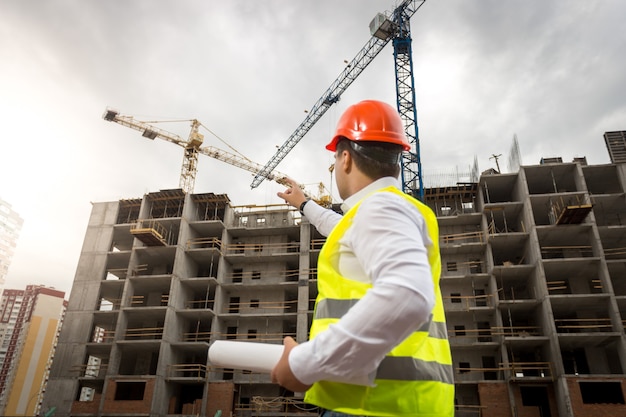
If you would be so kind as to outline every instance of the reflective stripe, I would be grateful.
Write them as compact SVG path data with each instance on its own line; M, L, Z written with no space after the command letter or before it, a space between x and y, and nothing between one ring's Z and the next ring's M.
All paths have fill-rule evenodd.
M379 366L377 372L375 379L414 381L436 381L450 384L454 384L453 370L452 366L429 361L424 361L416 358L406 357L394 357L386 356Z
M338 319L345 315L349 309L359 301L358 299L330 299L326 298L319 301L315 308L315 319L325 319L334 318Z
M348 312L349 309L359 301L358 299L322 299L317 303L315 311L315 319L339 319ZM429 337L440 339L447 339L447 331L445 323L437 322L432 322L432 313L427 321L416 331L429 332Z
M432 313L428 322L424 323L418 331L429 331L429 337L439 339L448 339L446 324L441 322L432 322Z

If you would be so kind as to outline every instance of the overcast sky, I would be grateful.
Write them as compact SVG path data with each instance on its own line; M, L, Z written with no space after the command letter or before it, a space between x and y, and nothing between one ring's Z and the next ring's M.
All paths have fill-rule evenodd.
M368 25L376 13L392 10L394 3L380 0L256 0L138 0L116 1L84 0L1 0L0 5L0 195L25 219L5 287L24 288L26 284L46 284L69 294L93 202L142 197L147 192L178 187L183 152L179 146L160 140L148 141L136 131L101 119L106 106L146 122L195 118L239 152L264 165L303 120L306 113L370 38ZM624 28L625 0L428 0L411 20L415 85L424 177L430 172L467 171L476 156L481 172L496 165L491 155L501 155L500 166L504 172L513 136L517 135L524 165L536 165L542 157L562 156L565 162L584 155L591 165L610 162L602 136L605 131L626 130L626 32ZM307 185L322 182L336 195L328 169L333 157L324 147L345 107L368 97L396 104L393 51L390 43L277 168ZM281 187L267 183L250 190L251 173L201 155L194 192L228 193L234 205L280 203L275 194ZM189 132L189 122L157 125L185 138ZM224 144L204 130L205 144L228 149Z

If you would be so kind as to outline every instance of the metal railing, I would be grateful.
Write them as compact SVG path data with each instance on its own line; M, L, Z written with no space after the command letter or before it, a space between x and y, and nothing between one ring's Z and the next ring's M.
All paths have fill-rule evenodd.
M515 337L522 337L541 336L542 334L540 326L503 326L501 327L492 327L492 333L494 336Z
M125 340L148 340L161 339L164 331L164 327L143 327L141 328L130 328L126 329L125 334Z
M466 243L485 243L484 234L482 231L477 231L475 232L470 232L453 234L441 235L440 238L440 242L441 246L450 245L456 245Z
M167 377L170 378L182 377L183 378L191 378L199 380L205 380L207 376L208 371L208 367L204 364L170 364L172 365L167 365L166 372Z
M575 333L598 332L610 332L614 330L610 318L582 318L560 319L556 318L554 320L558 333Z
M200 238L195 238L187 240L186 245L186 250L195 249L216 249L221 252L222 244L221 240L215 237L202 237Z
M279 253L296 253L300 251L300 242L295 242L272 243L266 243L262 242L254 243L234 243L222 245L225 255L242 254L247 256L256 255L254 256L269 255Z

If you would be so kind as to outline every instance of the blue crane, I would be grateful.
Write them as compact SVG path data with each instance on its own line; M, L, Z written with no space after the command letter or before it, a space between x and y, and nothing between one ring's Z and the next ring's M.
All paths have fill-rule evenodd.
M424 196L415 97L410 26L410 19L426 0L405 0L388 15L378 13L370 24L371 38L308 112L306 118L283 144L278 149L276 153L254 177L251 188L255 188L272 173L275 168L333 104L337 103L344 92L391 40L394 48L396 83L397 109L404 123L407 137L411 146L411 150L403 153L401 161L401 178L403 191L421 200Z

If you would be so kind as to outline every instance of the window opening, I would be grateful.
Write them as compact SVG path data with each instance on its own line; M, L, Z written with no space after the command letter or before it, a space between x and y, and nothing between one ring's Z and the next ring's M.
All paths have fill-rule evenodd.
M593 382L579 382L582 399L584 404L625 404L624 396L622 391L621 382L613 382L595 381Z
M146 381L124 382L118 381L116 385L116 390L114 400L118 401L129 400L143 400L144 396Z

